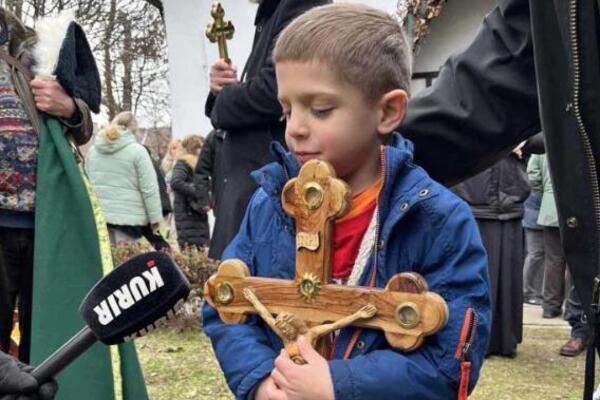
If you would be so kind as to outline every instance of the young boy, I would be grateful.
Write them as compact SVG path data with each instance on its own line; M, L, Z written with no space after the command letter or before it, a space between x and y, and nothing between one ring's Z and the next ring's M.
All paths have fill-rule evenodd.
M441 295L449 305L449 320L445 328L425 341L422 347L411 353L400 353L390 348L381 331L350 327L339 331L327 361L301 339L299 351L308 364L296 365L289 359L276 335L257 317L242 325L224 325L208 304L203 308L204 326L230 387L237 399L455 399L462 381L462 398L477 380L489 334L490 306L486 258L475 223L467 205L412 163L412 144L393 131L404 117L411 74L411 53L402 29L391 16L366 6L341 4L318 7L296 19L279 36L274 52L279 97L287 123L286 136L289 154L279 146L273 146L279 162L270 164L253 174L260 186L250 203L239 233L226 250L223 259L238 258L247 263L253 275L290 279L294 278L295 230L293 222L282 210L280 196L284 182L298 173L299 165L316 158L330 162L340 178L347 182L354 194L352 208L342 220L336 221L334 244L333 278L338 282L355 285L383 287L395 273L415 271L425 278L431 290Z

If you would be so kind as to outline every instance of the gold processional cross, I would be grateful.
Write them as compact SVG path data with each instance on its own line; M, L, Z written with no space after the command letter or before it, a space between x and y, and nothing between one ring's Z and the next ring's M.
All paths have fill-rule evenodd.
M308 341L323 354L323 348L315 347L318 339L324 335L350 325L367 328L383 330L388 343L397 350L412 351L421 345L425 336L433 334L446 325L448 317L448 308L442 297L428 290L425 280L416 273L400 273L393 276L384 289L330 284L331 257L334 219L343 215L350 203L350 190L344 182L336 178L335 171L328 163L312 159L301 168L299 176L291 180L285 185L282 195L283 209L296 220L296 275L294 280L254 277L250 276L249 269L242 261L234 259L222 261L218 270L205 284L204 292L207 302L216 309L224 323L244 323L248 314L259 314L282 340L289 355L298 364L304 363L298 352L297 340L300 335L306 336Z
M220 58L224 59L228 64L232 63L228 55L227 45L227 41L232 39L235 30L233 24L229 21L224 20L225 13L220 1L214 1L211 8L211 15L213 19L208 25L205 32L207 37L211 43L218 42L219 54Z

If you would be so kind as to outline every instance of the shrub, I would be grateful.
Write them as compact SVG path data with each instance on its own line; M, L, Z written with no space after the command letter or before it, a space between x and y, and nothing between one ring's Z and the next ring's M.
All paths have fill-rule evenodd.
M192 328L196 329L200 329L200 309L203 299L203 286L206 281L216 270L218 263L207 256L205 249L191 246L183 248L179 251L175 250L166 251L185 274L191 285L191 292L189 298L183 306L177 313L174 319L170 320L167 326L180 330ZM129 259L137 255L153 250L150 246L142 242L137 242L130 244L122 244L111 247L115 265L120 265Z

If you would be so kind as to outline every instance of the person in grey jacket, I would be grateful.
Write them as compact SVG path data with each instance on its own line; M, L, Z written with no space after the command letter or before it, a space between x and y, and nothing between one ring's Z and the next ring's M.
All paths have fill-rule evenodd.
M96 139L86 158L86 169L92 185L96 192L109 229L111 243L116 244L124 242L130 242L140 237L142 228L150 224L154 232L158 230L159 225L163 218L158 183L155 171L150 156L144 147L136 141L134 134L137 124L135 118L131 112L124 112L117 115L108 127L101 132Z

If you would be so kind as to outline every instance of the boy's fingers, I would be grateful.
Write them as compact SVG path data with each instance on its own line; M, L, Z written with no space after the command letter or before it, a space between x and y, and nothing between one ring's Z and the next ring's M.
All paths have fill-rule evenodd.
M300 336L297 342L299 351L302 358L309 364L319 361L323 358L315 349L313 349L309 342L308 342L304 336Z
M275 360L275 368L279 370L284 376L289 373L292 369L296 367L296 366L287 354L285 352L279 355Z
M289 382L285 376L276 368L272 370L271 375L272 378L274 382L277 386L278 387L282 389L285 388L289 388L290 386Z
M277 386L274 381L273 382L269 382L269 383L266 389L266 393L269 400L287 400L287 396L286 393Z

